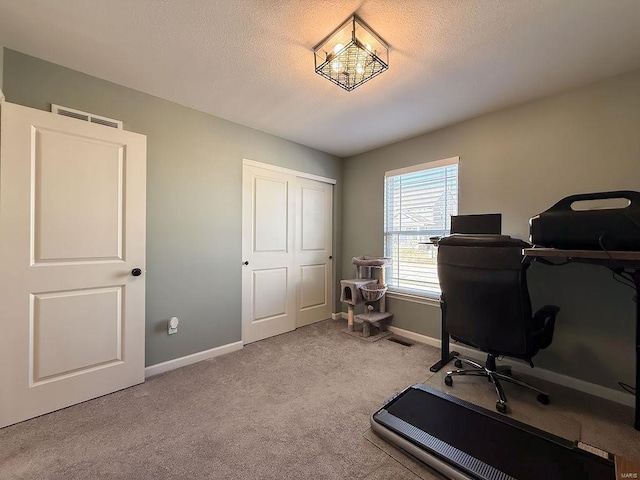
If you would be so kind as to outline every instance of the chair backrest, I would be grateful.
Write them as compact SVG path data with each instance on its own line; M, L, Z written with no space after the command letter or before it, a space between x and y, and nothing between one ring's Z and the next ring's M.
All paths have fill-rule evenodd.
M438 245L438 273L442 293L441 302L447 329L453 338L491 353L529 359L537 351L533 341L532 322L532 309L526 281L526 270L530 264L523 262L522 249L530 246L525 241L501 235L451 235L440 240Z

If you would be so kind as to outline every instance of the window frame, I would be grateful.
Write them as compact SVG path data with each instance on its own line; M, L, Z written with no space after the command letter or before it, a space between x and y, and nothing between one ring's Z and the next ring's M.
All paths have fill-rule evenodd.
M387 249L387 239L389 235L393 235L387 229L388 224L387 219L387 190L388 186L387 181L388 177L393 177L455 165L457 166L455 199L456 201L456 207L455 211L445 212L448 217L458 214L460 185L459 181L460 177L460 157L457 156L410 166L385 172L384 177L383 208L383 249L385 257L390 255ZM419 303L434 304L439 301L440 293L435 291L431 291L391 285L387 280L388 288L388 294L391 298L406 299L416 301ZM445 229L441 231L445 234L450 234L450 219L444 225Z

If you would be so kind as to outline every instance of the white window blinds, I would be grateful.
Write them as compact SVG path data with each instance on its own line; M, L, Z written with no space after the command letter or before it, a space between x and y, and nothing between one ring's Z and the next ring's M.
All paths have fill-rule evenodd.
M385 173L384 212L384 233L385 255L393 259L392 274L386 279L390 290L400 291L428 296L440 296L440 289L437 274L437 250L435 246L421 243L429 241L429 237L447 235L450 231L450 217L458 213L458 157L447 159Z

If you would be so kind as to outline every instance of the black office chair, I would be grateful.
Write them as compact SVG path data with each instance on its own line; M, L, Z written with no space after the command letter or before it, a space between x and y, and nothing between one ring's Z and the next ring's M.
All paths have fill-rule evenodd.
M548 347L552 340L556 315L559 310L556 306L546 305L533 314L527 286L526 271L530 264L523 261L522 249L531 246L524 241L501 235L452 235L439 240L438 247L438 274L442 291L441 306L444 324L452 339L477 348L488 354L485 366L462 356L456 356L455 366L459 369L447 372L445 383L452 387L454 375L474 375L486 377L493 383L499 398L495 409L504 414L507 410L505 393L498 380L502 380L526 387L538 393L537 400L544 404L550 403L546 393L527 383L513 377L509 367L496 367L496 357L507 356L527 360L533 368L532 359L540 349ZM461 370L462 364L470 365L473 369Z

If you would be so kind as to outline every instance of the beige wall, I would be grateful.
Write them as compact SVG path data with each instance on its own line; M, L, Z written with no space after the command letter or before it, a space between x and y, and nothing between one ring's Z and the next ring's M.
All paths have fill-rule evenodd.
M364 254L379 255L383 248L383 178L384 171L460 155L459 182L459 210L461 214L499 212L503 214L503 233L522 238L528 238L528 219L569 194L622 189L640 190L640 70L587 86L484 116L347 159L344 166L343 254L342 277L352 276L351 256ZM552 268L535 264L530 271L530 288L535 307L550 302L562 308L553 345L538 355L536 364L550 370L616 389L618 380L634 384L634 305L631 290L613 281L610 272L603 267L576 265ZM438 308L397 300L389 300L389 310L395 313L393 325L439 339L440 317Z
M336 215L335 246L339 262L341 200L340 195L341 159L174 103L6 49L4 55L4 91L8 101L44 110L54 103L124 121L125 128L148 136L147 213L147 239L146 364L150 365L241 340L241 187L243 158L281 166L338 180L334 201ZM166 322L173 315L180 317L179 334L167 336Z

